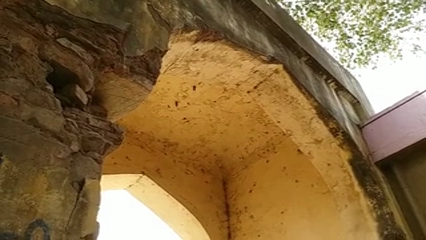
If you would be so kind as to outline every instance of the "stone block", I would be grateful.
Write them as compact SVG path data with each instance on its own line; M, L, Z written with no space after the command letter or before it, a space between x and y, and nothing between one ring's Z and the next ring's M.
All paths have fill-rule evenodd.
M110 145L102 136L97 133L93 132L86 132L82 137L82 149L87 152L92 152L90 151L96 152L100 154L104 154L109 146Z
M32 113L30 118L29 121L33 126L40 128L43 130L47 130L53 133L58 133L62 130L65 123L65 121L63 117L59 114L50 110L42 108L34 108L33 110L32 108Z
M70 105L75 106L81 107L87 105L89 100L88 96L86 94L78 85L74 84L69 84L59 90L58 94L60 94Z
M58 81L64 81L64 77L70 83L76 83L86 92L93 88L94 84L94 77L92 72L86 63L77 56L72 52L68 50L58 46L54 44L45 44L40 47L39 52L39 57L43 60L51 64L54 70L58 72Z
M107 73L102 75L97 79L95 91L94 98L98 104L105 108L108 112L108 118L112 120L116 120L122 117L140 105L142 101L146 99L149 94L151 90L151 85L145 83L143 84L132 81L126 78L121 77L113 73Z
M99 180L95 179L90 179L85 179L83 187L79 195L73 212L70 220L70 224L67 231L73 232L83 238L96 232L98 228L96 218L99 207L100 201L100 184Z
M93 63L94 60L92 56L83 49L83 48L72 42L66 38L60 38L56 40L59 43L63 46L73 51L74 52L87 63L89 64Z
M91 158L86 156L79 153L73 154L72 167L73 181L80 181L83 179L87 178L96 179L100 179L101 173L101 166L95 161Z

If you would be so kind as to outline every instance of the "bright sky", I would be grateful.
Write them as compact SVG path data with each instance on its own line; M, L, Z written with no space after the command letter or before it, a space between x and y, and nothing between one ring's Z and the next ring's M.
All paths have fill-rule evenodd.
M376 70L368 69L360 69L352 72L354 75L361 84L375 111L377 112L392 105L398 101L417 91L426 90L426 54L417 55L417 56L410 52L410 46L403 46L403 59L393 62L388 59L381 59L378 64ZM426 31L421 34L416 34L416 37L420 37L420 45L426 49ZM418 17L426 19L426 13ZM408 38L414 36L404 36Z
M415 91L426 90L426 55L420 56L415 56L412 54L406 54L403 60L393 63L388 60L382 60L379 64L377 70L361 70L355 71L355 75L360 74L357 79L361 84L375 111L378 112L392 105L407 96L415 92Z
M153 212L135 198L128 192L124 190L112 190L110 191L103 191L101 195L102 199L101 206L98 216L98 220L100 223L100 232L97 240L182 240L179 236L164 222Z

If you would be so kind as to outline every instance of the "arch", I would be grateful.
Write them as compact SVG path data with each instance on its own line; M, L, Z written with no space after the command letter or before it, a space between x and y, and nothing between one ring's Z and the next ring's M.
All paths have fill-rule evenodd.
M105 175L102 177L101 184L102 191L115 190L125 190L154 212L165 222L183 239L206 240L210 239L204 229L196 218L180 203L148 177L142 174L117 174L115 175Z
M211 239L243 239L262 236L272 239L312 238L320 236L329 239L356 239L377 237L373 214L353 175L349 164L352 154L342 138L332 133L319 116L315 108L317 103L299 89L281 65L271 63L256 54L243 50L228 42L220 39L204 41L198 32L175 34L170 41L170 49L163 59L161 73L153 90L146 100L136 109L116 122L126 130L123 144L105 160L104 174L145 174L179 202L199 221Z
M124 12L114 6L120 1L110 1L105 5L81 0L78 9L69 5L71 12L80 12L80 19L41 0L28 5L22 1L6 1L4 10L11 22L0 27L9 35L5 41L5 59L14 58L18 63L7 61L3 79L8 93L3 95L7 115L2 117L5 141L1 158L0 181L6 194L1 206L7 221L2 222L0 235L11 236L24 234L25 225L39 217L48 224L53 238L96 238L96 215L99 199L99 181L104 154L121 143L121 131L107 120L106 108L112 121L116 121L125 131L123 144L105 159L103 174L134 174L147 177L168 194L156 198L175 199L174 205L190 218L189 222L200 223L199 233L213 240L267 237L273 239L291 238L377 239L379 231L383 238L401 234L388 207L377 177L357 148L351 148L351 140L357 141L357 129L351 116L345 112L335 90L341 86L337 81L327 81L318 69L326 70L319 64L334 65L334 61L319 63L311 57L306 58L303 46L293 41L285 29L279 29L253 2L225 1L212 4L196 0L193 5L177 1L164 5L157 1L135 2ZM175 32L171 37L168 50L165 45L172 29L183 24L196 28L221 30L233 43L212 31L187 32L187 28ZM56 75L64 71L54 67L53 75L49 74L50 67L57 64L75 73L67 84L45 85L60 80ZM141 194L148 186L136 181L129 189L142 199L150 194ZM157 78L162 57L166 50L160 76L154 90L141 105ZM293 78L273 57L278 57L298 78ZM343 139L343 126L354 137ZM139 22L129 29L122 21ZM250 52L247 48L256 49L269 57ZM300 81L316 99L299 87ZM322 116L327 108L335 118ZM57 32L68 38L57 39ZM201 19L193 12L203 12ZM253 13L259 18L251 22ZM65 72L65 78L69 78L71 73ZM114 27L97 22L111 23ZM166 212L163 217L174 216Z

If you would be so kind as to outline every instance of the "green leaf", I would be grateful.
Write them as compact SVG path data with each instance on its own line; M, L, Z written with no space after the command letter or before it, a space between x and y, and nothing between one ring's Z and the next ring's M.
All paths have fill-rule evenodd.
M339 60L343 64L348 68L361 67L374 67L379 56L386 55L391 58L400 57L402 44L406 42L404 38L404 34L425 31L425 22L416 18L423 9L423 0L395 1L367 0L301 0L297 1L291 0L276 0L286 5L286 10L311 34L323 41L332 42L334 47L331 51ZM421 51L420 48L413 45L413 51Z

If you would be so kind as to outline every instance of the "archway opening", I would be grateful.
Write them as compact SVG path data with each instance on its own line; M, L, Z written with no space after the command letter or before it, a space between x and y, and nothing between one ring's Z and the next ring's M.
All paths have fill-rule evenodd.
M159 217L150 209L141 202L125 189L119 190L107 190L102 192L101 195L102 199L99 213L98 214L98 221L100 225L98 240L113 240L120 239L135 240L139 239L154 240L158 239L181 240L182 238L177 235L170 226Z
M102 195L101 206L98 218L100 225L99 240L126 239L141 239L154 240L158 239L183 240L191 239L198 240L210 240L204 229L195 217L179 202L155 182L143 174L107 174L102 177L101 183Z
M154 207L159 201L152 198L147 205L161 217L184 239L241 239L266 237L270 239L325 237L331 239L356 239L375 235L375 227L365 205L361 204L363 198L353 178L348 161L351 156L337 135L333 135L315 111L316 102L297 87L290 76L280 64L275 64L254 53L242 49L225 40L202 41L198 32L172 35L169 52L164 57L160 76L153 90L145 101L116 122L125 129L124 141L121 146L104 160L103 174L127 174L147 176L181 206L201 230L196 233L187 230L188 225L182 226L173 220L174 213L163 206ZM132 192L142 198L147 195L141 190Z

